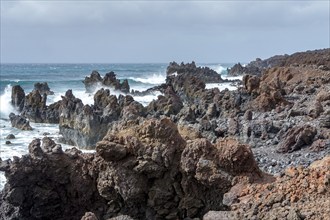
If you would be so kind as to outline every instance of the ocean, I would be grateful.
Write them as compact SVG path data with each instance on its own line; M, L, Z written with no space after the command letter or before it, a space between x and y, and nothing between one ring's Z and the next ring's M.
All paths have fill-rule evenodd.
M43 138L46 132L48 137L52 137L56 140L60 137L58 125L54 124L29 123L35 129L31 131L22 131L11 126L8 115L12 112L17 113L10 103L11 99L11 88L15 85L19 85L24 89L26 94L32 91L36 82L47 82L54 95L47 96L47 105L60 100L68 89L72 89L74 95L82 100L84 104L93 104L93 95L86 93L83 81L85 77L90 75L93 70L97 70L103 77L107 72L114 71L118 80L127 79L131 89L142 91L165 82L167 63L147 63L145 64L1 64L0 69L0 156L3 161L14 156L20 156L28 152L28 146L31 141L36 138ZM227 76L227 68L234 65L230 63L222 63L220 64L198 64L196 65L209 67L222 75L223 78L232 78ZM135 100L140 102L145 106L157 97L161 93L156 93L151 95L140 97L134 97ZM228 83L216 84L207 84L207 88L217 87L221 90L225 88L237 89ZM5 183L5 179L4 174L0 172L0 191ZM8 134L15 134L15 139L10 140L12 144L6 144ZM71 148L72 146L62 144L63 149ZM110 92L117 95L120 94L115 91Z

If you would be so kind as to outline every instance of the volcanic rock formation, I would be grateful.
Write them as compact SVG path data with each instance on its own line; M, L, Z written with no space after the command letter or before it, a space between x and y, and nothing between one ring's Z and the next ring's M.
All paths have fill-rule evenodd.
M165 118L160 120L152 119L140 122L136 120L118 124L103 140L97 143L96 154L84 154L76 149L72 149L65 152L49 138L34 140L29 146L29 154L19 158L15 157L13 161L9 160L1 162L0 170L5 172L8 181L2 193L2 202L0 208L0 218L39 219L49 218L64 219L80 219L85 212L92 211L99 219L105 219L122 214L126 214L136 219L172 219L190 217L200 217L209 210L226 209L222 204L223 194L229 190L236 179L244 178L253 181L263 176L256 164L249 146L237 142L231 139L220 140L214 145L205 139L197 139L193 141L187 142L182 138L176 126L170 119Z
M87 76L83 82L85 85L86 91L90 93L95 91L98 87L102 87L102 86L114 88L116 90L118 90L124 93L129 93L130 91L130 87L127 79L123 80L123 82L120 82L120 80L116 79L116 74L113 72L106 73L104 77L102 78L98 72L94 70L89 77Z

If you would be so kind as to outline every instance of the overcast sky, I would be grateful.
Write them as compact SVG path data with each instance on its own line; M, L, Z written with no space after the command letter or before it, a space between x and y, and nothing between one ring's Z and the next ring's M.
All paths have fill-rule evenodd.
M278 54L289 54L300 51L329 48L330 28L330 5L329 0L297 1L299 0L285 1L281 0L271 1L160 1L77 1L52 0L26 1L1 0L1 62L24 62L80 63L93 62L103 63L130 62L146 62L195 61L199 63L242 62L251 61L258 57L265 58Z

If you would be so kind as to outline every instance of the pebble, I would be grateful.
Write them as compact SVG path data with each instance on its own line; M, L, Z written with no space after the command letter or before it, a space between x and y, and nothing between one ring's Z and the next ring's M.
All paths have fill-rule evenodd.
M15 135L11 134L7 135L6 139L15 139Z

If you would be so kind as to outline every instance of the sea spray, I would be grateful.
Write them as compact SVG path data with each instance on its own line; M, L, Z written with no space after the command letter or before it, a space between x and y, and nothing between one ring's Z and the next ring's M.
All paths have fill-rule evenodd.
M101 87L97 87L93 93L86 93L84 85L82 82L85 77L89 75L94 70L98 70L102 76L110 71L114 71L119 80L128 79L130 88L134 90L144 91L152 87L165 83L167 64L1 64L0 99L0 156L3 160L10 159L14 156L20 156L27 153L29 143L35 138L42 138L46 135L54 138L56 142L61 136L59 133L58 125L42 124L29 122L34 129L33 131L22 131L16 128L12 128L8 116L12 112L17 113L10 103L12 86L18 84L24 89L26 94L32 91L36 82L48 82L49 87L56 94L47 96L47 106L57 101L61 100L67 90L72 89L73 94L85 104L94 105L94 94ZM155 92L144 96L132 96L135 100L146 106L153 100L157 99L161 92ZM215 68L218 73L222 73L221 76L225 75L223 71L229 66L217 64L205 64L211 68ZM13 143L9 145L4 144L7 140L5 139L8 134L13 134L17 137L10 141ZM0 175L0 190L3 186L5 179L2 172ZM121 93L110 88L110 93L118 97ZM62 144L62 148L71 148L72 146Z
M224 67L220 64L212 66L210 68L216 71L218 74L225 75L227 74L227 68Z
M146 84L157 85L164 83L165 83L166 77L166 75L164 74L159 73L157 74L152 74L151 76L141 77L129 77L129 79L134 80L134 81Z
M11 98L12 86L9 84L5 87L4 92L0 97L0 118L4 119L8 119L11 112L17 113L13 106L11 104Z

